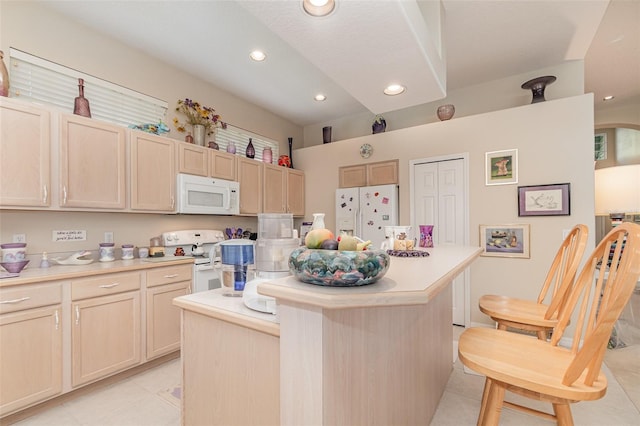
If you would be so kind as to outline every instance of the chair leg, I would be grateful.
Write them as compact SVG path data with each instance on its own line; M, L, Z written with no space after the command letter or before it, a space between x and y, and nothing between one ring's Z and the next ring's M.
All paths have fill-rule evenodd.
M543 341L547 341L548 337L548 334L546 330L538 330L537 333L537 337L538 339Z
M570 407L568 403L553 403L554 415L555 413L558 426L573 426L574 424Z
M477 424L480 425L483 423L484 419L485 411L488 398L491 386L491 379L487 377L486 376L483 392L480 411L478 419Z
M498 426L505 394L505 387L501 384L495 382L495 381L487 379L489 383L489 387L485 405L483 409L481 408L482 419L478 418L478 426ZM483 400L485 399L483 394Z
M503 330L506 331L507 329L507 325L504 324L500 322L497 323L497 327L499 330Z

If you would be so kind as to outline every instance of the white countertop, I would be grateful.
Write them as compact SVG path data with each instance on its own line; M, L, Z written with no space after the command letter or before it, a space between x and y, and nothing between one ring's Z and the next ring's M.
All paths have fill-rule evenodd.
M258 285L258 293L274 297L280 302L286 300L330 309L372 306L389 306L423 304L428 303L477 257L482 251L481 247L461 246L438 246L440 247L426 249L431 255L427 257L391 257L390 268L382 279L373 284L355 287L329 287L303 283L291 276L264 283Z

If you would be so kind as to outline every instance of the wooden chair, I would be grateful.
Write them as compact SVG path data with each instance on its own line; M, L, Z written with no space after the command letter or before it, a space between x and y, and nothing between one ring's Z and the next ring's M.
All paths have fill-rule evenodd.
M562 313L549 342L539 340L530 336L489 328L470 328L460 336L458 355L465 366L486 376L481 408L477 425L497 425L503 405L548 418L555 419L559 425L574 425L569 404L574 402L600 399L605 394L607 385L606 377L600 371L607 345L615 322L631 297L640 274L640 225L625 222L608 233L588 258L569 296L566 307ZM506 390L534 399L552 403L554 415L504 401ZM574 320L576 327L571 348L560 347L558 344L579 301L580 307ZM614 253L610 259L610 248Z
M536 301L513 298L496 295L484 295L479 299L479 309L497 322L498 329L507 330L508 327L535 332L540 340L546 340L550 331L556 326L559 316L564 309L569 291L573 285L575 276L586 247L588 232L588 228L584 225L580 224L575 226L567 236L558 250ZM548 305L544 303L549 294L550 300Z

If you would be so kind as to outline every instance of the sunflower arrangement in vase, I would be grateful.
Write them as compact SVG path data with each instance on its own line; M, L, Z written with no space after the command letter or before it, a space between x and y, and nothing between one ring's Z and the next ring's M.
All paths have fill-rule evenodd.
M191 124L194 134L194 138L198 139L200 132L202 135L202 140L196 142L201 145L204 145L204 135L211 135L215 133L215 129L219 127L226 129L227 125L221 119L220 115L216 114L215 108L204 106L198 102L188 98L178 100L177 104L176 111L186 116L185 122L181 122L177 117L173 117L173 123L178 132L183 133L187 131L187 126Z

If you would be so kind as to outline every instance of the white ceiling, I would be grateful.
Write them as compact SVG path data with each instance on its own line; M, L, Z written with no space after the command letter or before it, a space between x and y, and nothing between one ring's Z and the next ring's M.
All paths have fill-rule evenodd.
M314 19L304 14L298 0L120 1L95 0L75 1L48 0L47 5L96 29L275 113L301 126L324 122L352 114L366 112L380 113L442 99L444 89L448 91L573 60L585 59L585 91L596 93L596 108L601 107L598 101L606 94L615 94L617 104L640 99L640 0L613 0L606 14L608 0L443 0L442 40L438 38L439 19L433 17L439 6L432 0L339 0L335 11L328 17ZM382 95L383 86L393 82L406 83L408 92L395 98ZM247 54L254 49L264 50L269 57L262 63L252 63ZM320 92L328 96L325 102L314 101L313 97Z

